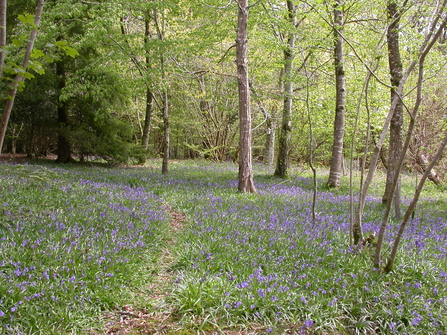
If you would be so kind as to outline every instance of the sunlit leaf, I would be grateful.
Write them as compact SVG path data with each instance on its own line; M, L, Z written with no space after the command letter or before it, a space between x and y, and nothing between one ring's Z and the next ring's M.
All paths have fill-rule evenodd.
M12 69L14 70L13 71L17 74L22 74L22 75L27 71L20 67L16 67Z
M23 44L23 40L20 40L15 38L13 39L12 40L12 44L17 47L21 47Z
M31 54L31 58L34 58L35 59L43 57L44 55L43 51L42 51L38 49L33 49Z
M35 78L35 76L29 72L25 71L22 75L24 78L29 79Z
M34 29L37 29L37 27L34 22L34 15L26 13L27 14L22 14L18 15L18 20L25 24L31 25Z
M73 58L74 58L79 55L79 52L75 49L71 47L64 47L63 49L66 54L67 55Z
M23 14L18 15L18 19L23 23L28 24L33 23L34 19L34 15L27 13Z
M68 43L67 41L63 40L61 41L56 41L55 44L59 47L63 47L67 45Z

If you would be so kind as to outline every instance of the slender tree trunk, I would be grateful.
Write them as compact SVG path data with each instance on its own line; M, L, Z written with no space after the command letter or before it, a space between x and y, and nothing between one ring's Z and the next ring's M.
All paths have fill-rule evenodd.
M266 139L264 151L264 163L266 163L270 169L273 167L274 159L275 142L276 124L276 120L266 109L253 85L251 81L249 82L251 91L256 99L259 107L264 115L267 128L266 131Z
M56 162L67 163L72 162L71 148L70 142L67 136L68 130L68 115L67 106L65 102L59 100L57 109L58 117L58 123L59 125L58 134L57 157ZM56 63L56 73L59 79L59 97L62 91L66 84L66 76L65 69L63 61L61 61Z
M334 126L332 157L328 182L328 186L332 188L339 187L343 158L344 131L345 125L346 88L346 84L344 66L344 59L343 40L340 34L343 30L343 20L344 16L341 8L342 4L342 0L336 0L334 4L334 38L335 42L334 49L334 58L336 85L336 106Z
M403 115L403 103L399 96L397 101L390 124L390 143L387 172L387 176L385 190L382 199L382 203L386 204L388 201L392 201L394 192L395 205L397 217L400 215L398 208L400 207L400 181L398 181L395 191L392 190L393 181L396 177L396 165L398 164L402 149L402 137ZM399 46L399 31L400 13L397 8L397 3L393 0L389 0L387 7L388 16L391 22L388 28L387 34L388 56L391 79L391 102L397 94L396 90L402 80L403 72Z
M290 148L290 144L292 125L293 93L293 65L294 55L295 33L293 30L295 28L296 14L296 10L293 1L289 0L287 2L289 24L290 23L292 25L291 30L288 35L288 41L286 49L284 51L284 69L283 73L284 85L284 102L283 115L280 135L279 138L279 144L278 157L276 169L274 175L281 177L287 177L288 163Z
M239 161L238 190L241 192L247 192L256 193L253 176L252 155L251 113L250 108L250 97L247 52L247 42L248 4L248 0L238 0L238 23L236 45L236 58L238 78L239 108L240 128L239 151Z
M170 134L169 113L168 88L163 86L162 91L162 113L164 128L162 143L163 156L162 161L162 174L168 174L168 168L170 149ZM157 8L153 8L153 18L157 34L157 37L160 42L164 41L165 35L165 22L164 13L159 13ZM160 57L160 63L163 83L166 83L166 71L165 67L166 63L165 55L163 53Z
M148 89L147 88L146 95L146 101L145 116L144 125L141 143L143 147L147 152L148 149L149 139L150 135L151 123L153 111L153 96L152 92Z
M423 46L421 47L418 62L418 75L416 100L412 111L410 114L410 120L406 135L406 139L398 162L396 166L397 168L395 177L393 181L392 189L393 193L398 183L398 178L404 161L405 155L410 145L411 140L419 109L422 102L422 91L424 79L424 65L426 57L443 32L447 24L447 17L445 15L441 24L438 23L442 15L437 15L430 28L430 30L425 39ZM381 252L387 226L388 222L389 214L391 210L391 202L388 202L385 211L378 236L374 259L374 267L379 268L381 261ZM447 0L445 0L439 9L439 13L442 13L447 4ZM399 94L401 91L402 81L399 87ZM395 103L397 99L394 99L393 104ZM406 74L409 74L408 69ZM412 68L413 62L410 68Z
M305 74L306 72L306 97L305 102L309 127L309 160L308 162L313 174L313 193L311 210L312 216L312 224L315 225L316 223L316 216L317 194L317 190L318 186L316 169L313 164L313 154L314 150L313 145L313 122L311 114L310 99L310 84L309 82L310 76L306 68ZM305 60L302 65L305 66Z
M364 172L366 168L366 162L369 151L369 147L371 135L371 121L370 123L371 115L369 105L369 99L368 94L370 82L373 73L368 72L364 82L363 88L358 100L357 108L357 112L354 125L353 138L357 137L357 132L361 107L363 98L364 96L367 117L366 122L367 129L364 149L362 163L359 162L358 167L360 170L360 193L362 192ZM354 208L353 176L353 169L355 146L355 142L352 141L350 150L351 154L350 161L350 221L351 225L350 234L350 245L352 246L357 245L359 241L363 239L363 229L361 221L355 219ZM378 61L372 71L375 72L379 65ZM355 237L353 236L355 231Z
M276 124L276 120L270 116L267 120L266 146L265 147L265 161L270 169L272 169L274 162L275 146Z
M14 79L11 87L8 93L8 98L6 102L4 110L0 124L0 153L1 153L6 132L11 112L13 106L19 83L26 79L19 73ZM22 65L23 69L27 69L30 59L31 55L37 35L37 30L33 29L30 35ZM40 23L43 8L45 1L43 0L39 0L37 6L34 21L35 26L38 27ZM5 4L4 2L6 12L6 1Z
M394 241L391 253L384 270L386 272L392 271L400 242L402 238L403 233L410 218L414 210L419 199L420 193L421 193L426 180L429 176L434 166L441 156L441 155L447 144L447 132L443 140L439 146L437 151L434 157L431 162L426 169L420 181L416 190L413 198L408 208L405 213L402 221L397 235Z
M6 26L7 22L6 20L7 14L7 0L0 0L0 48L4 49L6 45ZM3 68L5 57L5 53L4 51L0 51L0 77L2 77L3 73Z
M146 93L146 99L145 118L142 137L141 144L147 152L148 147L153 110L153 94L147 84ZM151 36L150 31L150 23L149 19L146 19L145 24L145 39L144 37L146 52L146 70L149 69L151 59L149 55L148 44L149 40Z
M441 19L441 15L439 15L444 9L447 3L447 0L444 0L443 3L438 10L438 15L434 16L434 20L427 35L425 37L419 49L418 58L412 61L401 80L399 86L396 90L396 94L391 103L390 109L377 142L375 145L373 154L370 163L369 170L360 193L354 224L358 227L361 227L361 221L368 191L376 170L377 164L384 141L388 132L390 123L394 113L395 108L398 103L403 91L404 84L418 63L422 67L426 57L445 27L446 23L445 17L439 26L439 22ZM381 236L379 234L376 251L376 255L380 253ZM418 78L418 85L422 85L422 79ZM362 240L358 240L353 242L356 244Z
M163 122L164 126L163 145L163 154L162 171L163 175L168 173L168 168L170 148L170 138L169 134L170 130L169 118L168 99L168 92L165 90L163 93Z

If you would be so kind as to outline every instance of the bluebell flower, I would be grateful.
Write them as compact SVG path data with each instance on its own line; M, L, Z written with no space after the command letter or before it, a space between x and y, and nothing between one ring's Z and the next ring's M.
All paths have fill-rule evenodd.
M314 323L313 320L309 319L308 319L304 321L303 325L306 327L312 327Z

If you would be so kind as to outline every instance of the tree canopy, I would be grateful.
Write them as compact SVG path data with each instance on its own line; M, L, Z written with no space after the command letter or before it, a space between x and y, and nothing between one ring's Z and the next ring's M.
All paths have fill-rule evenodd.
M133 161L140 162L149 157L193 158L202 157L218 161L239 159L239 148L236 39L238 2L214 0L194 1L187 0L143 1L94 1L50 0L45 3L34 49L27 69L20 66L33 24L36 1L15 1L8 4L6 12L6 44L0 51L5 57L2 81L3 106L8 100L8 86L18 72L28 79L20 86L7 128L3 152L23 152L31 156L65 152L66 159L102 158L112 163ZM368 165L374 145L378 140L390 107L390 90L394 84L388 62L387 31L397 32L403 70L420 54L420 48L436 17L437 2L379 1L294 1L262 0L249 4L247 60L250 68L252 150L253 160L272 164L273 149L293 163L305 163L312 157L319 164L328 165L333 158L334 122L336 111L336 73L334 69L334 42L343 42L343 68L346 84L344 139L337 143L342 173L347 167L345 159L351 158L356 166ZM403 166L409 170L421 170L420 155L434 156L437 142L427 138L441 140L445 110L444 81L445 30L443 28L425 62L420 116ZM400 94L403 102L403 126L408 124L416 96L417 72L411 72ZM389 142L386 137L380 154L382 167L387 167ZM399 25L386 8L395 3L399 16ZM283 154L281 129L286 129L289 138ZM444 171L447 163L441 158L439 170ZM312 134L310 138L309 119L312 123ZM283 113L287 105L291 115ZM334 7L340 15L334 17Z

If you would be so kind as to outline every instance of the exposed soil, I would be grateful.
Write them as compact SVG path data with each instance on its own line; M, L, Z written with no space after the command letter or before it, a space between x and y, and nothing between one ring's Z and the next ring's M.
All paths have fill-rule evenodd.
M169 239L162 253L158 262L157 272L154 275L154 279L149 285L147 289L148 294L146 300L152 302L153 309L148 311L142 310L137 310L132 306L124 306L119 310L109 313L105 316L108 321L108 325L104 333L93 332L92 335L106 334L115 335L140 334L176 334L176 327L172 319L172 311L165 302L166 298L167 286L173 281L173 274L169 269L173 265L174 259L171 253L171 248L174 243L177 232L182 229L184 222L186 218L185 214L175 211L168 205L162 206L169 214L171 218Z

